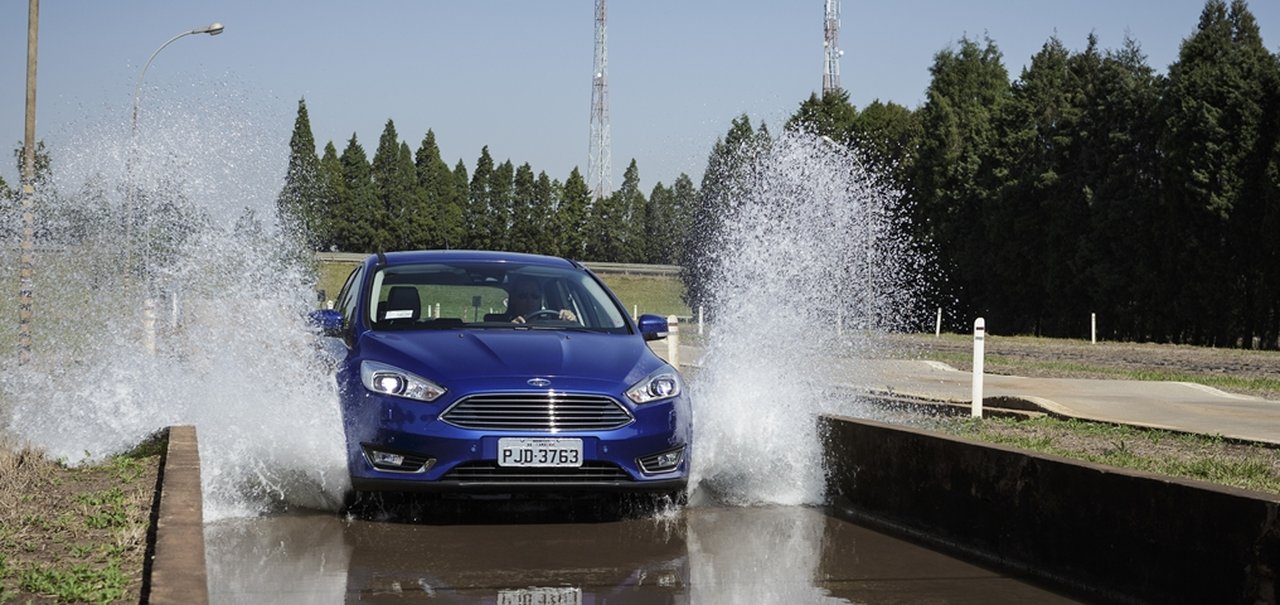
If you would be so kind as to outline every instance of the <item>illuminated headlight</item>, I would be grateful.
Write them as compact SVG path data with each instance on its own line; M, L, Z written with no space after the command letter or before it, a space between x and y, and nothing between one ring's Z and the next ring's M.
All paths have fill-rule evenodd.
M428 380L389 365L373 361L363 361L361 365L361 376L364 386L371 391L378 393L429 402L435 400L445 393L446 389Z
M665 368L658 373L652 374L629 388L626 392L627 397L637 404L642 404L678 396L681 391L681 384L678 375Z

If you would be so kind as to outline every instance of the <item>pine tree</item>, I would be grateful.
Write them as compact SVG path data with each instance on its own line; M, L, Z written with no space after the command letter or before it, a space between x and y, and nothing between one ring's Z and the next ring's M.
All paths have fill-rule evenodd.
M514 190L511 207L512 226L509 232L508 250L519 252L537 252L537 232L542 226L535 210L536 205L535 194L536 182L531 166L526 162L516 170L514 180Z
M319 160L316 154L316 147L304 98L300 98L293 132L290 141L290 151L283 189L277 199L277 216L282 229L286 233L312 248L318 245L314 232L316 227L316 207L319 195Z
M1165 159L1163 205L1166 232L1182 235L1170 241L1164 269L1165 291L1178 332L1173 340L1230 346L1239 338L1249 338L1263 320L1258 314L1262 268L1254 248L1266 236L1258 231L1267 209L1256 202L1265 178L1265 150L1259 150L1259 141L1276 136L1262 129L1273 120L1264 113L1275 77L1275 60L1262 43L1257 24L1243 0L1234 0L1229 8L1222 0L1211 0L1205 4L1197 30L1181 44L1178 60L1170 66L1167 92L1164 98L1165 126L1160 146Z
M371 179L371 168L364 150L354 133L339 159L342 167L343 183L347 193L340 206L335 227L339 241L345 242L343 249L365 252L377 251L389 238L383 228L386 221Z
M534 201L531 209L533 236L532 250L540 254L555 255L560 255L559 244L554 230L557 201L564 188L557 180L553 181L545 172L540 172L534 184Z
M415 155L415 167L419 187L424 197L425 210L430 217L430 230L423 234L422 246L426 248L448 248L450 244L459 245L462 229L462 210L458 203L453 176L448 166L442 159L433 131L429 129Z
M555 230L559 236L559 254L572 259L582 259L586 251L587 226L590 218L589 209L591 202L591 193L579 170L575 167L565 182L563 196L557 212Z
M459 158L457 164L453 166L453 186L449 192L453 202L453 206L458 208L457 220L454 224L451 236L444 243L444 248L467 248L467 206L468 188L467 165Z
M371 165L371 178L383 222L380 226L381 238L375 244L382 250L411 249L420 245L417 239L420 234L428 232L430 228L429 215L425 210L423 198L417 185L416 168L407 145L399 141L393 121L389 119L385 126Z
M674 229L673 241L675 246L669 253L664 262L671 264L680 264L687 258L686 252L693 222L693 215L699 196L698 192L691 179L687 174L681 173L674 182L671 189L672 197Z
M959 302L961 315L984 312L983 302L987 294L987 281L984 271L984 239L974 235L984 233L982 208L992 198L993 184L992 150L996 137L994 119L1002 110L1010 95L1008 76L995 43L987 38L984 47L966 37L960 40L958 49L947 49L936 54L930 71L932 76L924 105L918 111L923 132L911 176L914 199L913 218L917 239L932 242L938 258L948 262L942 267L950 275L954 290L943 295Z
M487 215L487 227L490 234L489 247L495 250L506 250L509 246L509 234L512 217L512 213L514 178L514 166L510 160L506 160L494 169L490 176L489 191L489 205Z
M331 141L326 144L323 155L320 160L320 194L316 210L315 235L320 250L347 249L344 242L338 242L337 222L341 207L345 202L348 194L343 176L342 165L334 145Z
M787 129L802 128L816 136L825 136L837 141L846 141L858 117L857 109L850 103L848 93L841 88L824 93L820 97L815 93L802 103L796 113L789 118L785 125Z
M692 309L704 305L707 313L714 313L714 285L721 262L727 261L732 251L724 250L720 244L723 225L732 220L735 212L735 201L744 195L750 186L750 166L768 147L768 130L762 125L760 131L754 131L747 116L743 115L734 119L726 136L716 141L711 152L691 215L691 223L681 263L681 278L685 286L685 299Z
M492 249L493 237L489 221L491 214L491 189L494 166L488 147L484 146L475 168L468 190L468 202L464 212L464 219L467 247L480 250Z

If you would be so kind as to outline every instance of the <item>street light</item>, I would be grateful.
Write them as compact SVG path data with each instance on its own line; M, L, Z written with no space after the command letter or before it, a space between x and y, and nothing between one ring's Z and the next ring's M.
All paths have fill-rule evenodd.
M138 78L134 94L132 116L132 133L136 135L137 121L141 88L146 72L154 58L166 47L175 41L186 36L196 34L207 34L211 36L215 36L223 32L224 26L219 22L214 22L208 26L182 32L168 40L153 52L144 66Z
M206 34L213 36L223 33L224 27L220 22L215 22L207 26L182 32L172 37L153 52L140 72L134 91L131 124L131 150L126 170L129 183L128 195L132 196L136 193L133 188L132 160L136 151L137 123L141 90L146 72L155 57L166 47L182 37L195 34ZM150 278L145 268L147 251L143 251L143 279L147 282L142 315L143 343L146 351L154 354L156 347L155 325L156 321L156 305L151 290Z

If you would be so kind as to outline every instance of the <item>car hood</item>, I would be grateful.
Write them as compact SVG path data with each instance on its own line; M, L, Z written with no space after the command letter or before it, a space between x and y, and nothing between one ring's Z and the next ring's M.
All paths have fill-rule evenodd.
M438 331L367 332L363 338L361 358L386 362L447 386L481 382L494 386L525 386L529 378L572 379L556 385L563 388L575 383L585 386L623 388L639 380L662 364L639 336L542 330L492 329L488 330Z

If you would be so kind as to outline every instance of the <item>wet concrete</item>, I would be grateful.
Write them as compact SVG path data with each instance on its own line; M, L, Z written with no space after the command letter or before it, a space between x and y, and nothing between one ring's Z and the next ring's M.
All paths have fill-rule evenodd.
M210 523L205 530L211 603L395 603L442 602L507 604L632 603L1061 603L1074 602L1001 573L922 548L829 515L821 509L797 507L740 508L693 506L645 517L585 521L579 511L487 509L487 502L459 514L457 510L415 510L390 519L350 519L324 514L294 514Z

